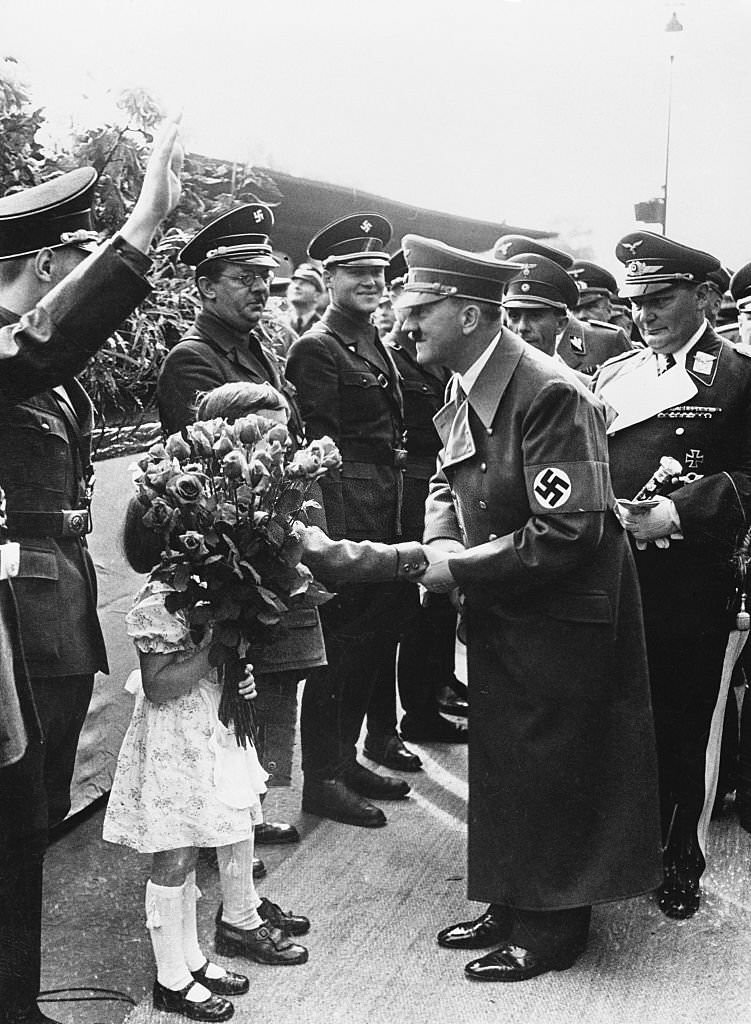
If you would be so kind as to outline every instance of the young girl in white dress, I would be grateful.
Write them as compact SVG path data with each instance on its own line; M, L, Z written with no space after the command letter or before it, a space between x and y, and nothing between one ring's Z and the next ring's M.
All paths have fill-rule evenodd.
M267 777L251 744L242 749L218 718L221 687L208 660L208 636L196 645L181 614L168 612L164 602L171 589L163 582L151 578L139 592L125 622L139 652L142 684L119 757L103 829L103 839L153 855L152 872L146 888L146 917L157 966L153 997L155 1009L178 1012L196 1021L225 1021L233 1015L233 1005L225 996L243 994L249 987L248 979L207 960L197 937L195 869L199 847L217 847L223 904L216 951L267 963L297 964L307 961L307 949L291 942L284 928L284 915L273 924L271 920L279 908L258 896L252 878L253 824L262 820L260 802ZM159 561L159 540L141 522L145 509L134 498L128 508L123 539L126 557L136 571L144 572ZM249 670L239 690L247 700L255 696L253 673Z

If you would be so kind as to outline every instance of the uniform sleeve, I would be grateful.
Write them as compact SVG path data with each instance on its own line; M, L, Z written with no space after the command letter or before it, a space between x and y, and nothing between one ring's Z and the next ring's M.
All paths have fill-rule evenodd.
M301 560L321 581L330 586L337 587L353 583L376 582L415 577L428 565L421 547L416 541L395 545L366 541L332 540L319 530L307 529L304 539L304 548Z
M482 582L507 587L518 593L532 590L573 571L592 556L603 536L606 516L612 515L613 498L609 477L604 419L600 405L573 386L557 383L545 387L531 404L524 419L521 455L530 516L521 529L469 549L449 559L450 570L461 585Z
M337 445L341 445L341 412L339 382L339 370L335 356L325 338L308 335L294 342L290 351L286 367L286 376L296 389L299 407L305 426L305 434L309 441L328 435ZM328 531L333 536L342 536L347 532L340 471L330 471L320 482L323 504Z
M131 254L121 247L128 243L109 242L88 257L16 324L0 328L0 393L6 402L15 404L59 384L80 372L88 360L150 291L150 286L139 271L146 266L142 262L137 269Z
M447 539L456 540L464 546L464 540L457 516L449 483L442 470L442 464L444 453L442 449L438 456L436 472L431 479L425 509L425 526L423 536L424 544L440 539Z
M202 343L189 340L180 343L171 350L162 366L157 385L157 400L162 427L169 434L176 433L185 426L195 421L197 395L225 383L225 379L220 372L214 361L207 357L207 346Z

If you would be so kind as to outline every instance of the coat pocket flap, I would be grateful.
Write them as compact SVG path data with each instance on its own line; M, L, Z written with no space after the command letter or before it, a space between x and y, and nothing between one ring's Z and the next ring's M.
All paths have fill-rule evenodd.
M52 580L58 580L59 575L56 554L54 550L35 546L31 547L24 544L21 548L19 571L18 576L22 577Z

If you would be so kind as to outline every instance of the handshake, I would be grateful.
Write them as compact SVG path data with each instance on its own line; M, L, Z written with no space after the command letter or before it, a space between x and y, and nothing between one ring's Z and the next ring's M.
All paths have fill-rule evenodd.
M428 545L422 545L418 543L401 544L397 545L398 563L397 577L420 585L430 592L439 594L452 593L459 585L449 569L449 557L464 550L463 544L448 539L436 541Z

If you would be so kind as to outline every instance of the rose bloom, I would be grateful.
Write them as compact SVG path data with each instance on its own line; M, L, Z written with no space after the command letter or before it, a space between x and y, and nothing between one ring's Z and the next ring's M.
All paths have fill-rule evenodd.
M166 493L180 506L194 505L199 502L204 495L204 489L200 479L196 474L180 473L169 480L166 486Z
M318 455L309 449L305 449L297 452L288 468L289 474L293 476L300 476L313 477L317 475L321 469L321 461Z
M290 440L288 431L286 427L281 425L276 425L269 430L266 435L266 438L270 443L277 442L285 446Z
M341 455L337 446L330 436L325 435L320 438L313 441L308 445L308 450L319 455L322 466L326 469L333 468L337 468L341 466Z
M232 480L248 479L248 463L243 453L236 448L227 452L222 459L222 472L225 477Z
M160 462L167 459L168 457L166 450L163 444L159 443L156 443L149 448L147 454L151 462Z
M192 560L204 557L208 555L208 550L206 547L203 535L199 532L195 531L187 531L176 538L179 544Z
M217 456L223 456L231 452L236 447L233 441L227 433L223 433L214 443L212 447Z
M167 455L177 459L181 462L190 457L191 453L190 447L179 433L171 434L165 443L165 447Z
M254 493L259 494L264 492L269 488L271 481L271 477L267 467L260 459L252 459L249 465L249 483Z
M250 446L260 439L261 435L258 422L258 417L254 414L249 414L236 420L234 425L235 435L240 443Z
M214 440L213 435L208 428L207 424L200 422L188 426L187 432L192 444L199 455L207 456L212 454Z
M160 497L158 497L152 500L149 508L143 518L143 523L152 529L162 532L172 528L178 516L178 512Z

